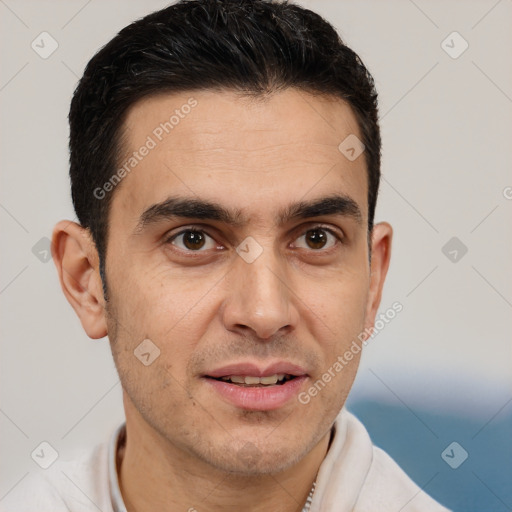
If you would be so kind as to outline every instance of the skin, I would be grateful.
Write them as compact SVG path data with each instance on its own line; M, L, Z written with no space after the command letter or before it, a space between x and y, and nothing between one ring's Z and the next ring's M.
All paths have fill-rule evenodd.
M98 339L108 334L124 392L127 432L126 448L119 454L119 477L123 497L130 512L157 510L262 511L300 511L328 448L331 427L347 397L359 364L360 353L306 405L294 398L275 411L246 411L223 400L201 377L208 371L232 362L253 361L261 365L281 359L303 365L309 376L300 391L306 390L346 351L361 332L373 325L389 263L392 229L387 223L376 224L371 235L371 266L369 262L366 165L363 155L351 162L337 148L350 133L361 137L353 111L341 100L288 89L261 99L248 99L228 90L161 95L142 100L130 109L124 125L126 155L139 148L158 125L193 97L198 103L115 189L111 207L106 264L109 302L105 304L100 276L98 255L88 230L67 220L56 224L53 236L54 257L63 290L90 338ZM247 222L235 227L219 221L176 218L151 224L136 233L137 224L143 211L172 195L214 201L243 213ZM348 215L326 215L277 223L277 213L290 204L322 198L335 193L350 197L359 207L361 219ZM264 251L253 263L246 263L235 250L248 235L254 238ZM160 350L160 357L146 367L133 354L143 339L150 339ZM194 226L206 235L199 252L181 235L169 242L170 236ZM308 229L323 235L324 246L315 244Z

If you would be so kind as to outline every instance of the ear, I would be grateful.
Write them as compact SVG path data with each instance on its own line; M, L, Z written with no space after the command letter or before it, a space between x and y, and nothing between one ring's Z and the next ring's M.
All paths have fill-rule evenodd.
M375 319L381 300L383 286L388 269L391 255L392 228L388 223L382 222L374 226L371 235L371 246L372 250L371 257L371 268L370 283L365 322L365 329L370 329L374 326Z
M61 287L66 297L78 316L85 331L90 338L98 339L107 335L107 327L105 315L105 304L101 279L99 272L99 257L94 243L90 234L89 230L72 221L60 221L54 228L52 239L52 256L58 272Z

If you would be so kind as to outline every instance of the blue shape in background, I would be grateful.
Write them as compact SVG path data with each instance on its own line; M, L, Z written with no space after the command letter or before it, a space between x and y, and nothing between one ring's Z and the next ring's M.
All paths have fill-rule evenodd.
M392 405L374 401L349 398L347 408L357 416L367 428L374 444L385 450L417 484L438 501L455 512L512 512L512 407L510 402L493 418L478 419L434 413L416 408L411 410L404 406ZM453 441L457 442L469 453L469 457L456 469L452 469L441 457L441 453Z

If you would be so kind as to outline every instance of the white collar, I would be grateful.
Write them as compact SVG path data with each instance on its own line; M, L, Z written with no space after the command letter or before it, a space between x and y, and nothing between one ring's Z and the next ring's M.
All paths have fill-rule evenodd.
M110 494L112 504L113 512L127 512L122 496L119 485L116 458L117 460L117 450L118 446L124 439L126 432L125 428L126 424L122 423L113 433L110 439L108 449L108 470Z

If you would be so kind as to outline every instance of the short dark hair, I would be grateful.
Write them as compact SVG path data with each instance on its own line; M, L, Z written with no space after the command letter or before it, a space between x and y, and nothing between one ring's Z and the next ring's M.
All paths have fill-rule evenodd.
M74 93L69 114L70 132L70 171L72 199L79 222L90 231L100 257L100 270L105 288L105 269L111 193L100 199L93 193L115 174L122 151L122 129L127 112L138 100L158 93L203 90L232 90L248 96L262 96L288 88L295 88L306 92L337 97L347 101L357 118L365 150L368 181L368 231L372 230L380 177L380 160L381 142L377 106L377 94L372 77L356 53L344 44L333 26L316 13L287 1L265 0L182 0L163 9L145 16L124 28L90 60Z

